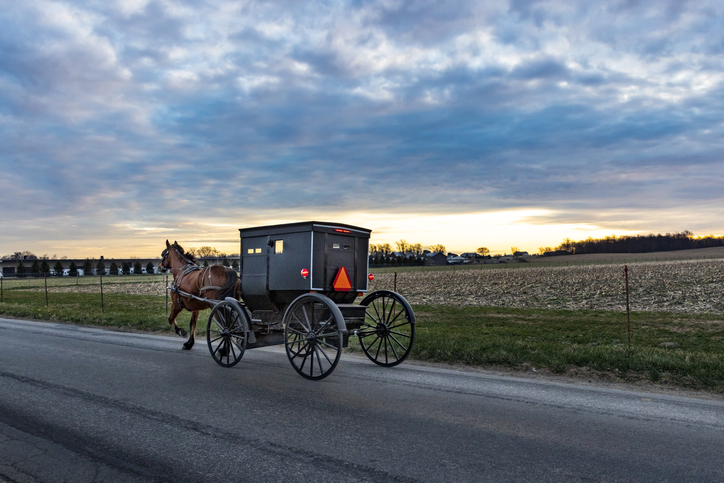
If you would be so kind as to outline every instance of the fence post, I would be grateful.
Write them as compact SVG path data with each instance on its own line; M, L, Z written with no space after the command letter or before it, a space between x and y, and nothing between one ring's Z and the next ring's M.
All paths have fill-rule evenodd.
M627 322L628 346L629 351L631 348L631 333L630 316L629 293L628 270L627 264L624 269L625 274L626 294L626 300Z
M3 283L3 277L0 277L0 302L4 302L4 298Z
M101 295L102 311L104 314L104 303L103 290L102 277L102 273L100 276L100 291Z
M397 292L397 272L394 272L394 280L393 291L396 292Z
M47 280L47 273L45 273L44 276L45 286L46 304L46 308L49 307L48 295Z

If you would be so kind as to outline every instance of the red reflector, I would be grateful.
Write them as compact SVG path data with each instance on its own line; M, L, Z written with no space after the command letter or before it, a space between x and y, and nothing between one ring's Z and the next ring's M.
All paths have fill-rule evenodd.
M308 277L309 273L308 268L307 270L306 268L301 270L301 275L306 279Z
M350 230L338 229L333 230L336 232L343 233L350 233Z
M374 276L371 272L368 276L368 278L371 282L372 281L374 280Z

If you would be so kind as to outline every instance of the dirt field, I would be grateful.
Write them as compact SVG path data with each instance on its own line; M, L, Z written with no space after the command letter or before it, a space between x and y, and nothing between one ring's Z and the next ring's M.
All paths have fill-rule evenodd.
M522 308L586 309L623 311L626 307L624 264L552 266L532 266L517 268L461 269L455 270L398 272L397 277L397 290L413 304L511 307ZM724 313L724 259L703 259L675 261L632 263L628 265L631 311L659 311L689 313ZM370 289L392 289L394 285L394 273L379 273L371 284Z
M662 252L642 253L612 253L577 255L570 255L550 257L530 257L530 263L550 264L548 263L561 264L602 263L628 263L648 261L670 261L704 259L724 259L724 247Z
M610 254L554 257L556 265L530 263L466 268L461 266L435 270L400 270L397 274L397 290L413 304L531 308L582 309L625 311L626 305L624 262L629 264L630 308L634 311L659 311L698 314L703 313L724 313L724 248L719 248L644 254ZM111 277L107 283L104 277L104 293L165 296L165 282L114 283ZM394 288L394 272L383 271L387 273L375 273L375 279L370 285L370 290ZM76 292L99 293L99 285L82 285L49 288L51 292Z

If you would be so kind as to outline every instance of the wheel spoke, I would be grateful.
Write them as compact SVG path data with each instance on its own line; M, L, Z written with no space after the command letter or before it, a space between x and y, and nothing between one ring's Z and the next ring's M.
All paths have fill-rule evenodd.
M321 346L318 346L317 348L319 353L320 351L330 365L332 364L332 362L330 358L329 358L327 354ZM332 349L336 349L336 347L330 345L331 350ZM321 366L321 361L320 363L320 368Z
M293 332L293 333L301 336L305 336L307 334L305 333L300 331L291 326L289 326L289 331Z
M399 343L394 337L390 336L389 335L386 339L389 343L390 348L394 354L395 360L399 360L399 356L392 342L393 341L397 342L399 345ZM405 350L404 346L400 345L402 347L404 351Z
M393 324L400 316L401 315L405 314L404 310L400 310L392 319L388 320L387 324L388 326L392 326Z

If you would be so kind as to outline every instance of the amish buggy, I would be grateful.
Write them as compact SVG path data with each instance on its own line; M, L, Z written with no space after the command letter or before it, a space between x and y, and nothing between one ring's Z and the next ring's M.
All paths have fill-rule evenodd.
M311 221L241 229L240 276L233 270L222 266L198 267L177 243L169 244L162 254L161 270L171 270L175 280L170 288L173 304L169 321L178 335L189 338L183 348L190 349L193 345L199 310L211 308L206 331L207 346L215 362L224 367L231 367L239 363L247 349L283 344L292 367L304 378L318 380L329 376L338 364L343 348L348 347L350 336L356 339L362 351L372 362L385 367L397 366L407 358L413 346L415 335L415 316L409 304L400 294L385 289L368 293L368 282L374 278L369 272L368 249L371 230L345 224ZM190 335L176 325L175 319L182 309L191 310Z

